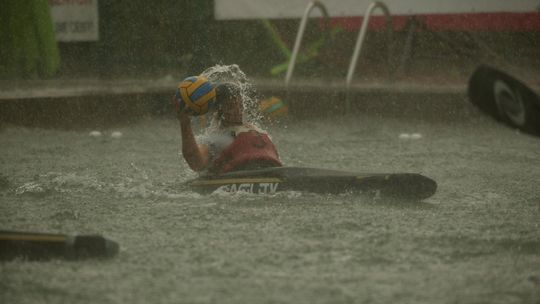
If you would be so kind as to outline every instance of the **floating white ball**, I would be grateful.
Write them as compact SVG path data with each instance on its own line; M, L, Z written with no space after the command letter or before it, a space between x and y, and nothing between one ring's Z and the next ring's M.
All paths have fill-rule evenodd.
M93 132L92 130L89 134L90 137L99 137L103 134L99 131L95 130Z
M411 135L410 133L410 138L413 139L421 139L423 137L422 134L418 133L412 133Z
M122 132L117 131L113 131L115 132L112 132L110 136L112 137L110 138L114 138L117 139L122 137L123 136Z
M407 133L400 133L398 137L403 140L410 139L411 135Z

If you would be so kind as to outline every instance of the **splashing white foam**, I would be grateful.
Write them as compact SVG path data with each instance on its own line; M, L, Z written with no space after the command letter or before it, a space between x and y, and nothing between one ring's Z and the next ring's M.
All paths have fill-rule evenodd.
M132 165L141 173L140 176L128 176L120 177L114 182L101 180L94 176L90 176L72 172L49 172L38 175L34 180L25 183L15 189L15 194L20 195L30 194L31 195L43 195L49 193L69 193L88 192L113 194L119 197L128 198L161 198L177 200L186 199L199 199L204 196L197 193L188 191L180 187L178 188L173 185L156 185L150 177L142 170Z
M240 94L242 98L244 106L244 122L261 127L262 115L258 108L258 102L259 96L254 86L244 72L240 69L238 65L235 64L231 65L216 65L205 70L200 74L204 76L216 86L225 83L230 83L234 84L240 88ZM217 128L217 119L215 119L215 113L209 113L209 130Z
M41 193L45 192L45 191L41 185L35 182L28 182L16 188L15 191L16 194L19 195L27 193Z

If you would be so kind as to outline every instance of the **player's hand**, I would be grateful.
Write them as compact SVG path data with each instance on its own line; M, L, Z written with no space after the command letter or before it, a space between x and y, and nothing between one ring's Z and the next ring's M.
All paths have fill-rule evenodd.
M174 95L173 95L171 99L171 103L175 112L176 112L177 118L181 121L190 120L189 117L185 108L181 108Z
M177 111L177 118L180 122L182 124L191 124L191 117L188 113L185 108L183 109L179 109L181 110Z

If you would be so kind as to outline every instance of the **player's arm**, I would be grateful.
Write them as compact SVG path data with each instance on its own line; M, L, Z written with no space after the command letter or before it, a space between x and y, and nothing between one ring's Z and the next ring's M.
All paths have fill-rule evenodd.
M178 118L180 123L182 140L182 152L183 156L191 169L195 171L201 171L207 168L209 164L209 153L208 146L204 145L199 145L196 141L193 132L191 124L191 118L183 111L178 112Z

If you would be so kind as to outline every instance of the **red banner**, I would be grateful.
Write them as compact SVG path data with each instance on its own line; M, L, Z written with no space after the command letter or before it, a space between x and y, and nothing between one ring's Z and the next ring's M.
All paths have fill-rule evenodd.
M399 15L392 17L393 26L395 30L403 30L409 19L413 17L425 25L429 30L480 31L508 31L515 32L536 31L540 31L540 12L533 12L529 13L481 13L459 14L434 14L410 16ZM357 31L362 23L363 17L335 17L331 19L331 26L340 26L350 31ZM386 27L386 19L382 16L373 16L370 20L369 24L371 30L384 30Z

